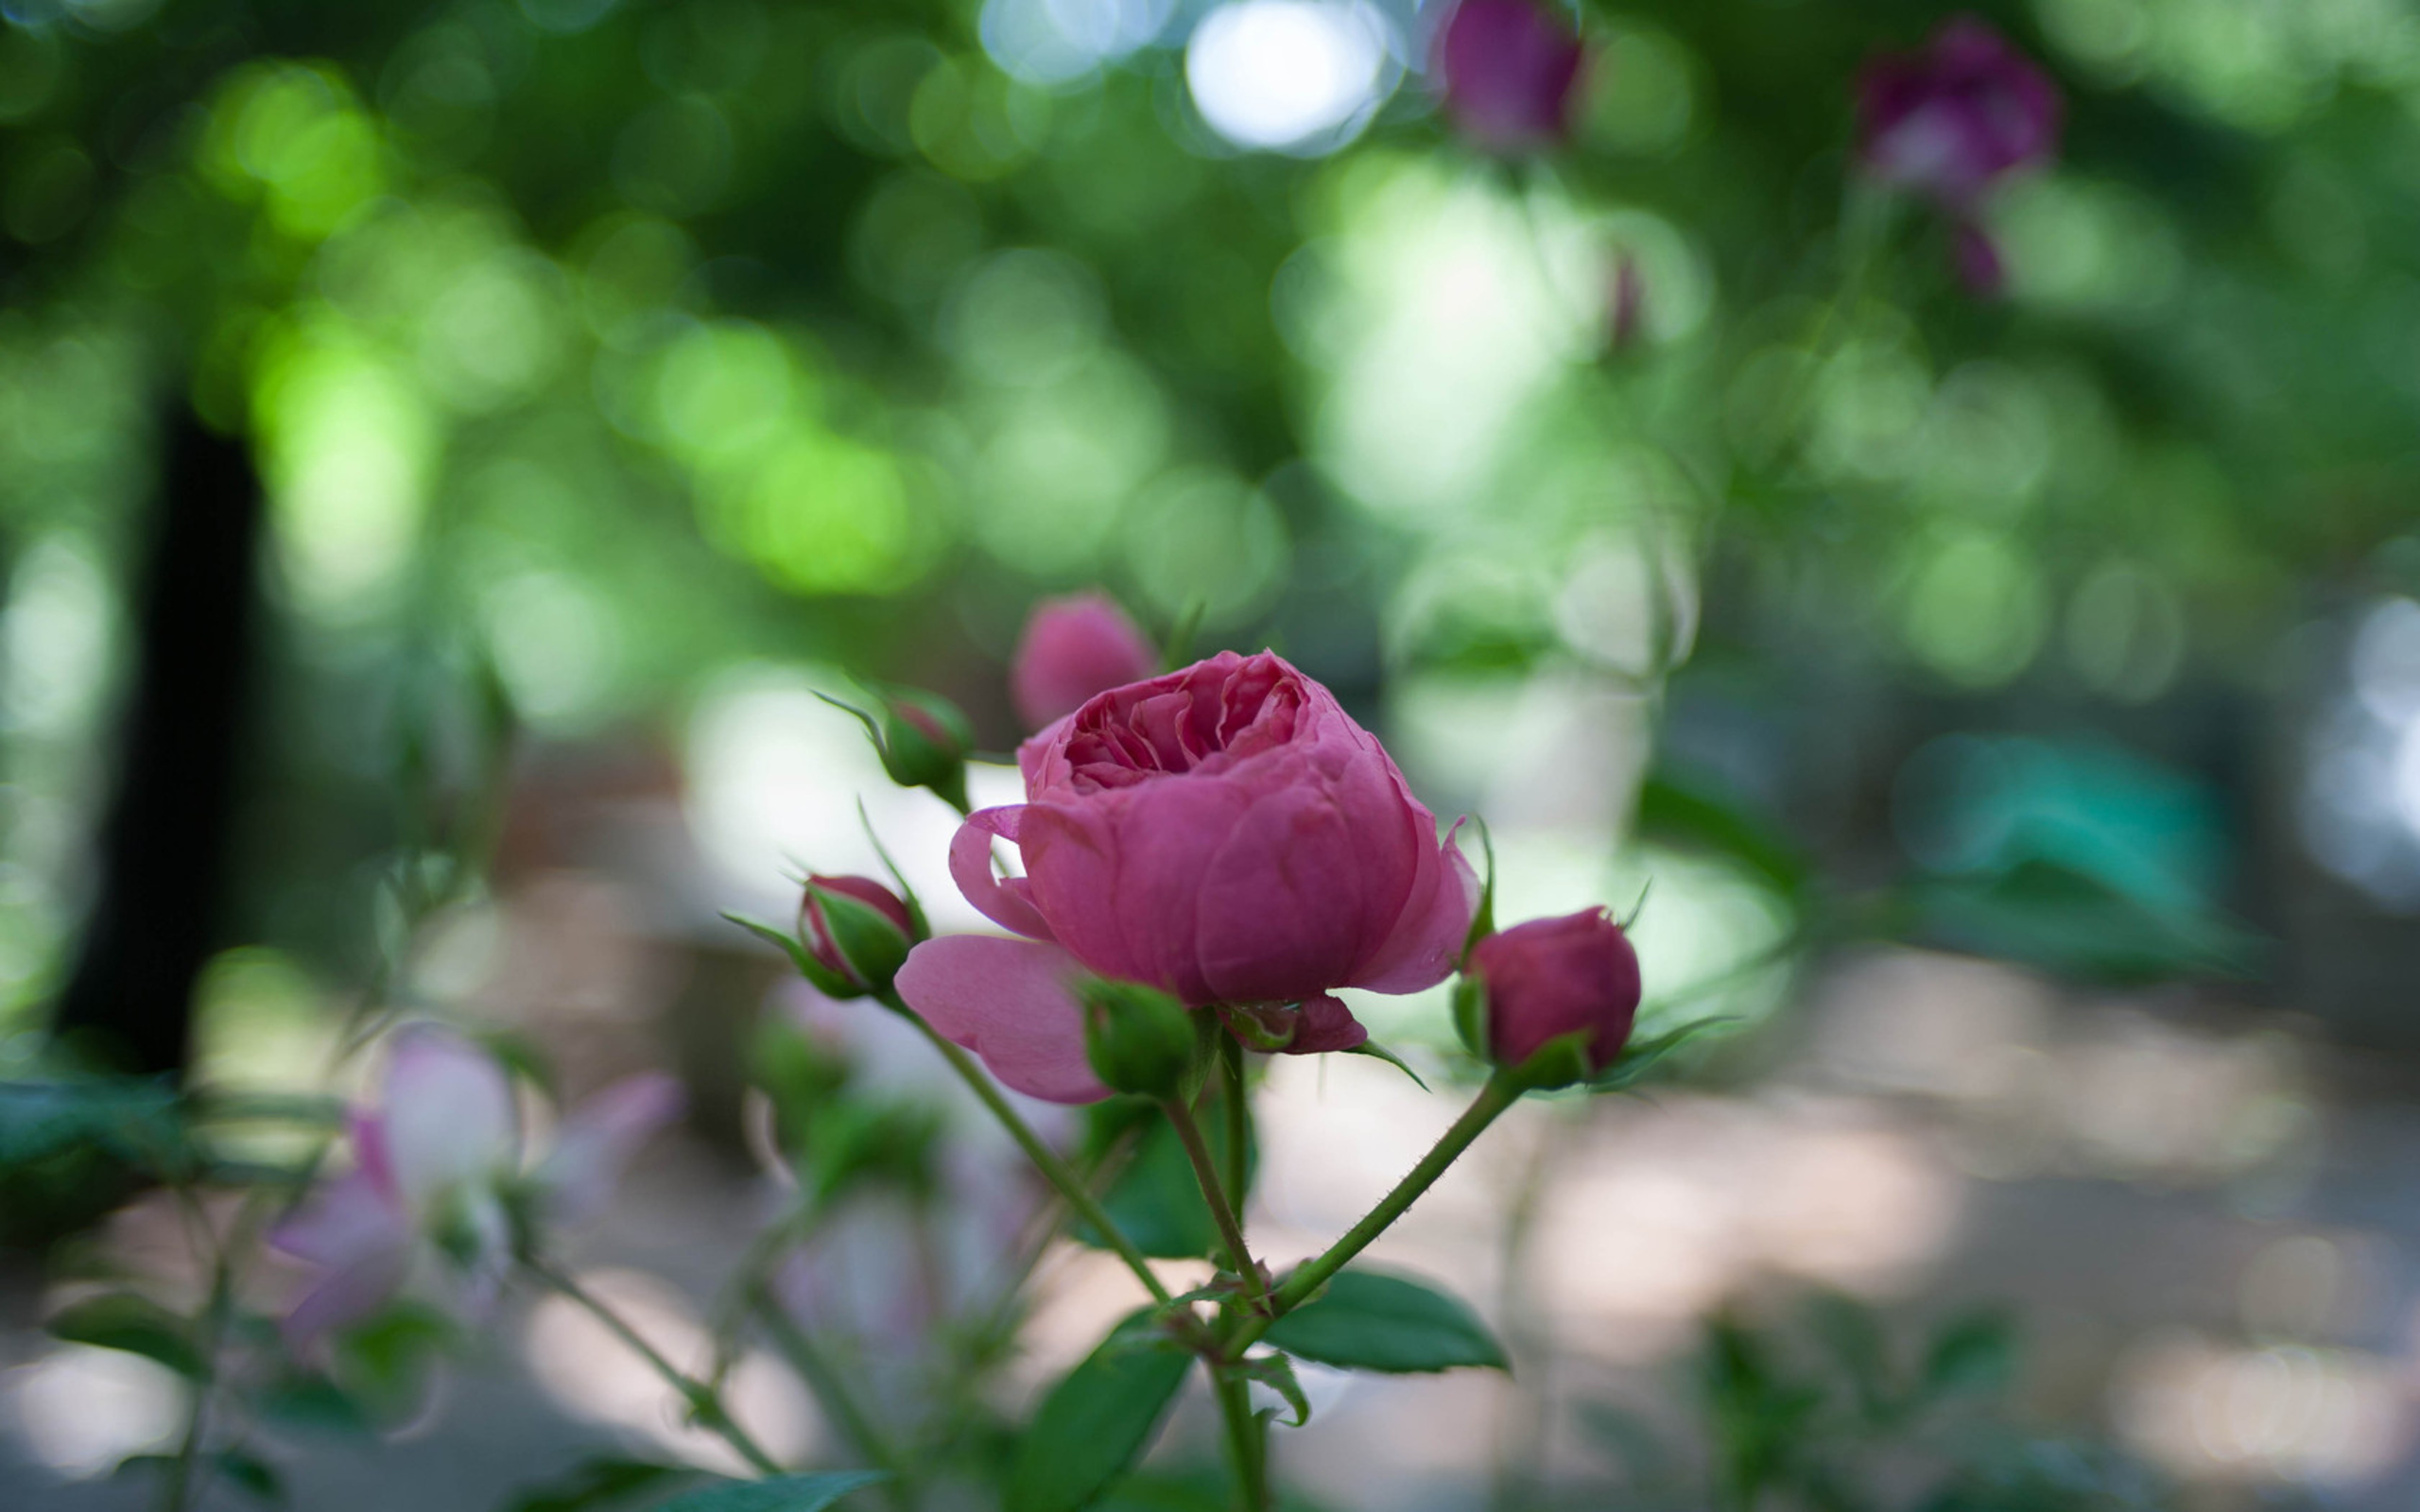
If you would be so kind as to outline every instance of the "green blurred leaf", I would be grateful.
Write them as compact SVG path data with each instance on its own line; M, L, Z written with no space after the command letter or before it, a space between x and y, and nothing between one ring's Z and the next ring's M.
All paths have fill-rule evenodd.
M1156 1338L1148 1310L1131 1315L1050 1390L1021 1440L1011 1468L1003 1503L1006 1512L1074 1512L1090 1504L1141 1455L1151 1440L1193 1363L1191 1356Z
M2132 986L2196 976L2244 977L2256 975L2270 945L2266 938L2209 912L2157 906L2119 891L2095 877L2053 862L2030 860L1988 879L1929 880L1911 885L1906 897L1913 935L1952 948L2015 960L2083 981Z
M1385 1272L1349 1268L1337 1274L1313 1299L1281 1317L1264 1335L1266 1341L1293 1354L1331 1366L1392 1373L1421 1373L1470 1366L1510 1368L1504 1351L1478 1317L1461 1300L1412 1280Z
M132 1293L119 1292L91 1298L73 1305L47 1320L47 1331L61 1340L142 1355L189 1378L199 1380L207 1375L208 1364L195 1340L188 1321L155 1302Z
M1103 1196L1102 1205L1114 1222L1144 1254L1157 1258L1199 1258L1218 1253L1221 1241L1183 1145L1166 1121L1155 1118L1141 1129L1132 1158ZM1225 1169L1228 1134L1221 1103L1212 1096L1200 1104L1197 1116L1219 1169ZM1089 1226L1078 1224L1070 1231L1083 1243L1099 1246ZM1247 1133L1247 1176L1256 1169L1256 1144Z
M296 1375L278 1380L256 1393L252 1400L253 1409L263 1420L297 1430L350 1436L371 1434L376 1428L370 1413L345 1390L321 1376Z
M787 1475L754 1481L728 1481L682 1495L662 1504L655 1512L820 1512L856 1491L889 1479L888 1471L848 1471Z
M287 1499L283 1478L275 1469L255 1455L234 1449L226 1449L212 1456L212 1463L219 1477L258 1502L274 1506L285 1504Z
M694 1469L616 1457L600 1457L583 1461L557 1478L523 1492L505 1505L503 1512L583 1512L666 1486L669 1483L697 1476Z
M1996 1311L1985 1311L1952 1319L1936 1333L1927 1350L1922 1376L1926 1396L1935 1399L1960 1393L1992 1393L2005 1389L2014 1376L2016 1357L2015 1331L2009 1317Z
M186 1147L175 1092L166 1083L150 1079L112 1078L77 1081L0 1081L0 1169L35 1163L80 1147L100 1147L151 1170L161 1170Z
M1797 895L1808 881L1808 870L1796 847L1778 833L1772 824L1740 802L1718 795L1708 783L1659 773L1642 783L1638 799L1636 826L1641 836L1714 852L1741 862L1788 895Z

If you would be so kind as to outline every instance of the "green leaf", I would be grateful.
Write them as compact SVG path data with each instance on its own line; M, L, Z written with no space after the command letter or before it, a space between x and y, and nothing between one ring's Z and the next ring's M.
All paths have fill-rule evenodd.
M1154 1119L1140 1132L1133 1156L1104 1195L1101 1203L1111 1218L1143 1254L1157 1258L1201 1258L1219 1252L1220 1238L1180 1140L1165 1120ZM1226 1166L1227 1121L1217 1099L1204 1098L1197 1115L1219 1169ZM1084 1224L1070 1228L1077 1239L1099 1247L1098 1237ZM1247 1137L1247 1173L1256 1164L1256 1149Z
M698 1472L692 1469L614 1457L602 1457L584 1461L554 1480L523 1493L506 1506L503 1512L583 1512L664 1487L670 1482L696 1477Z
M365 1435L374 1431L376 1425L364 1406L334 1383L318 1376L295 1375L272 1383L254 1396L253 1411L265 1421L298 1430L346 1436Z
M1420 1373L1469 1366L1509 1369L1505 1353L1483 1323L1461 1300L1412 1280L1384 1272L1349 1268L1337 1274L1313 1299L1282 1316L1264 1335L1266 1341L1293 1354L1326 1365L1391 1373Z
M1148 1310L1130 1315L1098 1348L1052 1388L1020 1442L1011 1467L1003 1505L1007 1512L1074 1512L1090 1504L1136 1460L1149 1446L1193 1362L1191 1356L1151 1337Z
M889 1479L888 1471L850 1471L787 1475L754 1481L727 1481L677 1497L657 1508L655 1512L821 1512L853 1492Z
M1707 850L1742 862L1789 896L1800 893L1808 880L1808 868L1795 845L1741 802L1718 796L1708 784L1662 774L1651 777L1640 786L1635 825L1641 835Z
M119 1292L95 1297L73 1305L48 1321L48 1332L65 1341L128 1352L147 1357L186 1377L199 1380L207 1373L207 1365L186 1320L156 1303L135 1294Z
M1952 1320L1936 1334L1927 1352L1923 1374L1925 1393L1929 1400L1962 1392L1989 1393L2004 1389L2014 1374L2015 1342L2014 1330L2007 1316L1996 1312L1981 1312Z
M218 1451L213 1458L214 1467L221 1478L257 1502L273 1506L285 1505L286 1498L283 1478L275 1469L255 1455L234 1449Z
M1311 1416L1310 1403L1287 1356L1271 1353L1251 1358L1242 1364L1240 1370L1247 1379L1258 1382L1276 1392L1292 1411L1293 1417L1287 1426L1298 1429L1306 1425ZM1275 1416L1272 1410L1263 1416Z
M165 1169L185 1147L174 1091L165 1082L133 1077L78 1081L0 1081L0 1169L30 1164L79 1148L101 1147L149 1169Z

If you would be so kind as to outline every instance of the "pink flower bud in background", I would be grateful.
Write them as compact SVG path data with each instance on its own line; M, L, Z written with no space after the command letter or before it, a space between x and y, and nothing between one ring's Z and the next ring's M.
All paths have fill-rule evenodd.
M1028 802L977 812L960 829L950 852L953 878L977 909L1028 941L954 936L919 944L896 980L901 996L939 1032L981 1056L1010 1087L1054 1101L1083 1101L1105 1094L1085 1060L1082 1016L1069 988L1078 971L1155 987L1188 1005L1305 1003L1341 986L1399 994L1430 987L1449 974L1476 907L1477 878L1375 739L1351 719L1328 691L1274 655L1221 653L1190 667L1100 695L1019 748ZM1027 875L1002 880L993 869L994 837L1019 845ZM1347 1034L1348 1014L1317 1026L1322 1038Z
M1582 59L1582 44L1567 22L1529 0L1460 0L1439 31L1432 62L1447 113L1463 135L1486 151L1507 153L1557 144L1567 138L1572 99Z
M1563 917L1530 921L1482 938L1472 951L1464 971L1484 994L1484 1045L1489 1058L1501 1066L1519 1066L1558 1038L1584 1032L1583 1057L1590 1074L1603 1071L1618 1056L1630 1033L1642 992L1638 960L1621 927L1600 907Z
M814 959L844 983L863 990L886 988L919 931L907 903L882 884L862 876L814 876L808 878L802 896L801 936ZM846 907L851 902L863 905L872 915Z
M1879 56L1865 66L1858 83L1858 157L1867 172L1882 182L1927 196L1951 208L1968 207L1990 186L2014 169L2048 158L2055 149L2062 112L2061 95L2047 74L1991 27L1974 17L1962 16L1945 22L1922 50Z
M1158 653L1128 615L1105 594L1090 593L1046 600L1036 606L1028 619L1011 664L1011 693L1017 711L1029 730L1038 730L1074 711L1095 695L1151 677L1160 667Z

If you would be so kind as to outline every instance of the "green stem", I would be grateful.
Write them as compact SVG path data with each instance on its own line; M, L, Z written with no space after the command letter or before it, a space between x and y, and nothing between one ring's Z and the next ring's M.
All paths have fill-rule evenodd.
M876 1469L890 1472L890 1494L894 1504L907 1509L916 1504L911 1486L915 1469L873 1421L849 1389L844 1377L811 1336L796 1323L763 1282L752 1288L751 1302L760 1323L782 1354L802 1378L845 1438Z
M1247 1205L1249 1182L1249 1114L1245 1080L1244 1046L1232 1034L1220 1035L1220 1053L1226 1074L1227 1191L1239 1220Z
M1265 1314L1270 1303L1257 1267L1250 1253L1240 1223L1224 1191L1212 1154L1191 1111L1180 1098L1167 1098L1161 1104L1186 1154L1253 1313Z
M1266 1446L1265 1426L1251 1410L1248 1382L1239 1374L1213 1365L1213 1377L1216 1393L1226 1429L1229 1456L1234 1465L1237 1512L1268 1512L1270 1503L1265 1454Z
M1475 1100L1406 1177L1344 1235L1321 1255L1293 1271L1274 1294L1269 1314L1249 1320L1226 1342L1229 1358L1237 1358L1277 1318L1307 1298L1397 1220L1478 1137L1499 1116L1518 1100L1523 1090L1508 1073L1498 1070L1483 1087Z
M623 1318L569 1276L534 1258L525 1258L524 1264L535 1278L585 1311L655 1370L691 1407L698 1421L716 1434L763 1476L782 1475L783 1468L730 1416L717 1390L686 1375L657 1350Z
M1039 1138L968 1053L941 1035L890 994L884 1001L919 1028L990 1110L1040 1172L1132 1271L1157 1303L1167 1305L1172 1297L1140 1253L1067 1164Z

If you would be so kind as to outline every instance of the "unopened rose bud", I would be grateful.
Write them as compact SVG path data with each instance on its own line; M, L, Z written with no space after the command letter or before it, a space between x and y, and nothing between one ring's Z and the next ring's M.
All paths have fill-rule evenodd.
M1487 936L1474 946L1456 995L1456 1013L1466 1040L1496 1065L1520 1072L1535 1089L1564 1086L1601 1073L1616 1060L1628 1038L1641 996L1639 962L1621 927L1601 907L1560 918L1533 920Z
M1095 979L1080 985L1077 995L1083 1010L1086 1056L1095 1074L1111 1091L1157 1097L1175 1096L1187 1078L1195 1057L1198 1037L1193 1016L1170 995L1138 984Z
M858 876L811 876L805 885L801 910L801 937L813 960L833 979L816 985L835 996L857 996L887 989L920 935L912 912L901 899L879 883Z
M950 701L936 695L914 690L894 690L885 697L879 748L887 775L903 787L928 787L962 810L965 805L965 762L974 746L972 729L962 713Z
M1011 696L1028 730L1039 730L1077 709L1096 694L1148 679L1159 672L1159 655L1131 618L1107 595L1092 593L1046 600L1037 605L1026 623L1011 666Z
M1868 175L1886 184L1922 194L1953 210L1970 207L1985 190L2013 171L2046 159L2055 151L2062 112L2061 95L2048 75L1992 27L1970 16L1949 19L1919 51L1880 56L1868 63L1858 80L1858 160Z
M1461 0L1439 31L1434 64L1447 113L1463 135L1485 151L1508 153L1558 144L1568 136L1571 101L1582 60L1582 45L1568 25L1531 0Z

